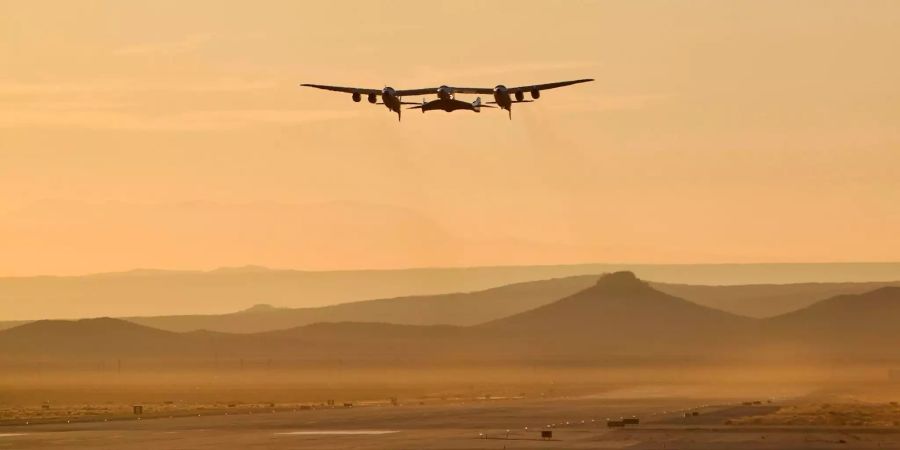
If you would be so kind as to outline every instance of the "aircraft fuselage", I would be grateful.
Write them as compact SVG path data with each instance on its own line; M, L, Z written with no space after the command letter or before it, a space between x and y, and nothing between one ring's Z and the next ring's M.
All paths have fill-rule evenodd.
M389 88L385 88L382 92L382 101L386 108L390 109L389 110L400 114L401 106L401 99L394 94L393 90Z
M458 110L468 110L478 112L480 111L471 103L451 98L441 98L423 103L421 108L423 112L435 110L441 110L446 112L450 112Z
M494 89L493 97L498 107L505 110L511 110L512 100L509 93L507 92L505 87L500 86Z

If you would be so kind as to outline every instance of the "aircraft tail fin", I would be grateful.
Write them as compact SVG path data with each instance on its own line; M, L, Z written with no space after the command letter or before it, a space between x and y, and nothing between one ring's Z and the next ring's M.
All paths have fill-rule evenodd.
M473 103L472 101L472 106L474 111L479 113L481 108L496 108L496 106L491 106L493 105L489 104L494 102L484 103L482 103L480 97L477 97Z
M424 108L425 108L427 101L423 98L422 102L421 104L417 103L413 103L411 102L408 104L414 104L418 106L413 106L406 109L421 109L424 114L425 110Z
M482 108L496 108L496 107L489 104L482 103L480 97L477 97L473 103L472 101L472 107L474 112L480 112L481 107Z

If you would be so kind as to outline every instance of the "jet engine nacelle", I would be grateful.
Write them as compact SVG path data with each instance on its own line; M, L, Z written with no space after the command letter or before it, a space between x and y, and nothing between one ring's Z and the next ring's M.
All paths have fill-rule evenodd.
M443 100L448 100L452 98L453 93L450 87L449 87L445 85L441 85L437 90L437 97Z
M368 102L373 104L377 103L377 95L375 94L369 94L367 97Z
M355 92L352 94L352 98L354 102L360 102L361 100L361 94L357 92Z
M503 85L497 85L493 90L493 94L494 98L497 103L502 105L510 100L508 89Z
M520 91L516 91L518 92L515 92L515 97L518 102L522 102L524 99L524 93Z
M534 89L530 92L532 99L536 99L540 98L540 92L538 89Z

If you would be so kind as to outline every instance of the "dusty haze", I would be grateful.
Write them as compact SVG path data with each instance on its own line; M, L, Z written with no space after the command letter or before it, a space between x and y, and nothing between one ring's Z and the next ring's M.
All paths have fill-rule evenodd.
M497 306L476 295L482 290L504 292L499 296L507 307L494 310L496 318L559 299L586 286L600 274L620 270L632 270L640 277L657 282L690 284L669 285L663 290L706 305L744 315L763 317L790 311L836 294L865 292L887 284L900 285L900 263L856 263L852 264L761 264L657 265L593 264L552 266L513 266L352 271L312 271L278 270L255 266L224 268L208 271L172 271L146 270L64 277L0 277L0 329L16 324L4 321L63 318L231 313L262 303L281 308L315 307L367 300L382 299L393 306L384 308L374 301L378 314L368 312L352 316L314 314L320 320L356 320L413 323L470 324L489 319L477 312ZM439 295L412 310L389 297L461 293L444 297ZM225 318L217 316L200 328L212 330L234 330L219 327ZM566 289L529 289L544 284L557 278ZM474 293L473 301L470 305L461 299L468 293ZM581 280L567 284L566 277L576 277ZM509 283L523 283L520 290ZM541 301L534 302L536 291ZM854 282L842 287L841 282Z
M0 60L0 275L77 274L147 267L197 269L248 264L304 269L335 269L597 262L734 262L895 260L900 250L898 123L900 119L900 62L895 58L900 4L893 2L699 2L681 3L586 2L549 4L545 2L367 2L223 4L219 2L64 3L0 2ZM537 103L518 107L511 122L501 113L406 115L401 124L383 110L335 94L298 89L298 82L414 87L442 84L506 85L593 76L595 83L549 92Z

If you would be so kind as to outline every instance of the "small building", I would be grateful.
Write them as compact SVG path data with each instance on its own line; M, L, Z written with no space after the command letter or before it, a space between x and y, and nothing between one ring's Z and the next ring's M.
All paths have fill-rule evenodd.
M624 420L609 420L608 418L607 423L607 427L610 428L618 428L626 426Z
M141 405L133 405L133 414L136 415L142 415L143 411L143 406Z
M552 439L553 434L552 430L542 430L541 433L541 438L544 439Z

